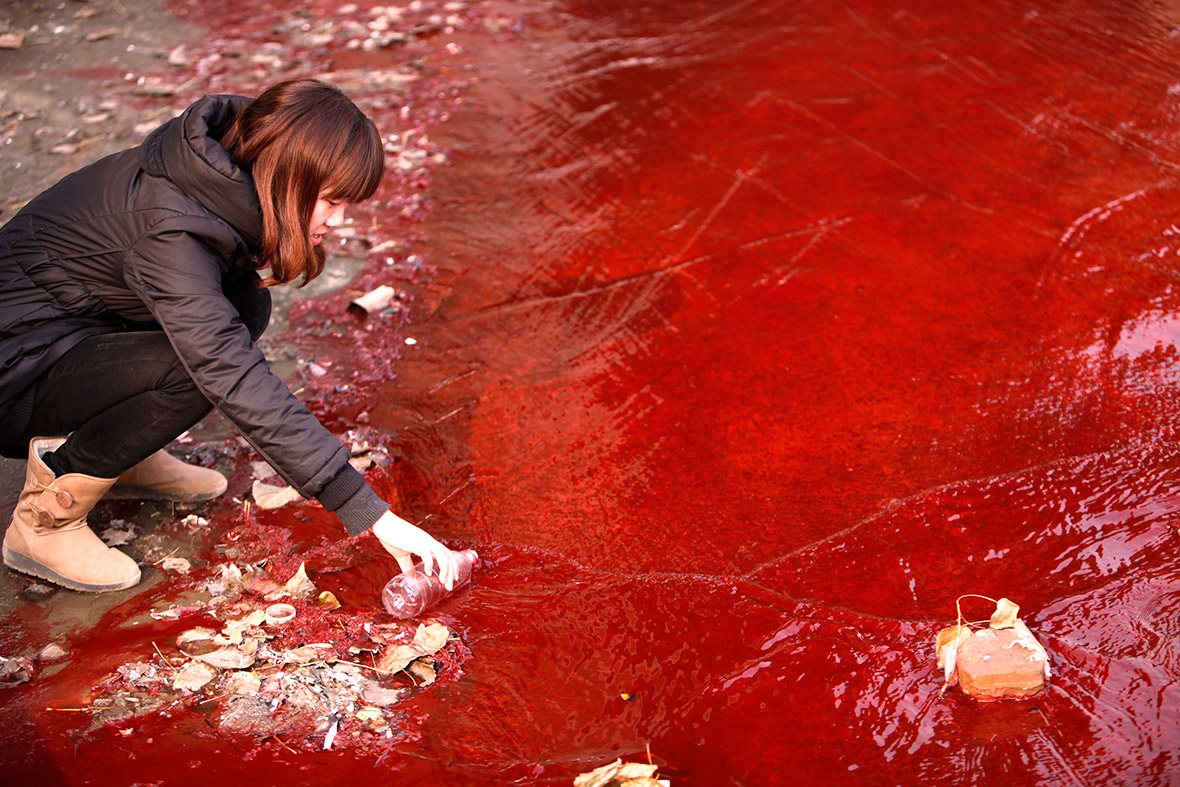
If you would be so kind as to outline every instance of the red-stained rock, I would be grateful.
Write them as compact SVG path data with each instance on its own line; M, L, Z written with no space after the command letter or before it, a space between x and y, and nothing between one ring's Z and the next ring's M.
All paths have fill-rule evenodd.
M959 685L965 693L980 698L1025 697L1036 693L1044 689L1046 677L1046 659L1042 650L1029 646L1017 629L988 629L975 632L960 645L957 655L957 666Z

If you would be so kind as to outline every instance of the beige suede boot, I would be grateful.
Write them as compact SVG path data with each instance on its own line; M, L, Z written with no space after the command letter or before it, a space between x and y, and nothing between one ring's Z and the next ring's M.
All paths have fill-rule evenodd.
M34 438L31 443L25 484L3 542L3 562L11 568L78 591L97 592L120 590L133 586L140 581L140 570L135 561L121 551L107 547L87 525L85 516L115 481L76 473L56 477L41 459L42 455L59 447L66 438Z
M216 471L186 463L161 450L119 475L112 489L105 495L109 499L143 499L182 502L198 502L216 498L226 491L227 479Z

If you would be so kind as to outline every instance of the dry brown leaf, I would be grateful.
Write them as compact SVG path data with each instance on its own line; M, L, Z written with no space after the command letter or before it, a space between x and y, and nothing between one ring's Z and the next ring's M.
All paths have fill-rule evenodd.
M997 604L996 611L991 615L989 626L994 629L1005 629L1013 627L1018 618L1019 607L1015 604L1006 598L1000 598Z
M260 508L267 509L280 508L301 498L300 494L293 488L289 486L276 486L267 484L255 479L252 489L252 494L255 502Z
M217 674L216 669L206 664L198 662L189 662L179 669L171 682L174 690L190 693L198 691L215 678Z
M261 610L255 610L243 618L227 622L220 635L213 639L218 644L230 644L237 645L242 642L244 633L247 629L259 627L266 620L266 613Z
M199 655L195 654L191 655L192 658L218 668L225 669L244 669L253 665L255 661L255 653L231 647L227 647Z
M616 760L615 762L605 765L586 773L584 773L575 778L574 783L574 787L605 787L615 776L622 765L622 760Z
M292 596L298 598L309 598L315 594L316 588L306 574L305 563L301 563L299 568L283 587L283 591Z
M617 779L633 779L654 777L658 769L654 764L630 763L623 763L614 777Z
M1048 655L1044 648L1021 620L1017 619L1013 627L1017 634L1016 643L1033 652L1031 658L1043 661L1044 676L1047 681L1051 676Z
M191 569L191 565L190 561L184 558L172 557L167 557L160 561L160 566L162 570L182 574L188 574Z
M291 649L283 653L283 661L287 663L305 664L318 659L319 655L318 650L314 647L305 645L297 648Z
M377 664L378 668L390 672L396 672L406 668L411 662L422 656L434 654L445 645L450 632L444 624L435 623L430 625L420 624L417 628L412 642L408 644L400 644L389 646Z
M262 573L247 565L247 568L243 576L242 583L243 588L250 593L267 596L279 594L282 592L281 586L277 583L269 579Z
M656 776L657 766L651 764L635 763L623 763L621 760L602 766L590 772L582 774L574 780L575 787L669 787L668 780L657 780Z
M424 687L433 684L437 678L437 676L433 668L420 660L415 660L406 667L406 671L410 673L415 679L419 687Z
M203 640L212 640L218 633L211 629L203 627L197 627L184 631L176 638L176 645L183 651L186 644Z
M967 625L953 625L940 630L937 635L936 648L937 666L944 671L944 683L948 685L952 683L952 678L955 672L957 651L962 642L966 640L972 633Z

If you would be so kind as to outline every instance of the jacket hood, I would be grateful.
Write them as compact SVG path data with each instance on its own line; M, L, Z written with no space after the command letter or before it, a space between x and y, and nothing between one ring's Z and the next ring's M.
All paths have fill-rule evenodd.
M253 99L244 96L224 95L208 95L194 103L180 115L151 132L141 145L140 160L145 171L169 180L185 194L225 221L239 233L250 248L257 248L262 236L262 217L257 193L250 173L236 165L219 142L236 117Z

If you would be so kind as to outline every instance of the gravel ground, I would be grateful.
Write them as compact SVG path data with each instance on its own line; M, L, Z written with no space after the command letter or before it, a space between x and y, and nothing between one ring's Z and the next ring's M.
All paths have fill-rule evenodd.
M110 0L47 2L0 0L0 159L3 187L0 193L0 223L7 221L32 197L72 171L107 154L136 145L143 137L143 126L159 124L171 109L170 97L157 90L155 95L139 95L138 78L144 74L168 74L170 53L200 32L168 15L157 0ZM0 459L0 516L6 524L23 480L23 461ZM126 90L95 92L95 81L85 75L122 73Z

